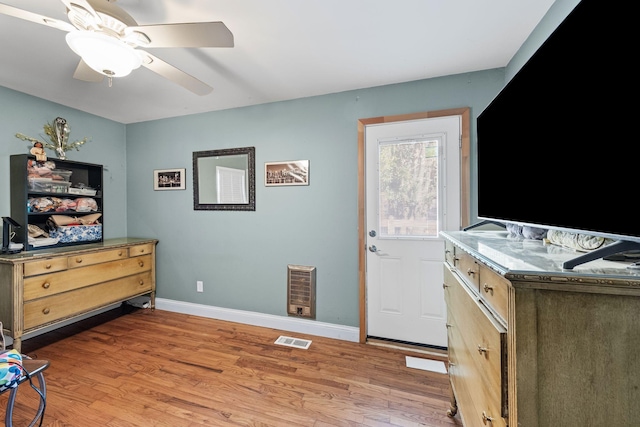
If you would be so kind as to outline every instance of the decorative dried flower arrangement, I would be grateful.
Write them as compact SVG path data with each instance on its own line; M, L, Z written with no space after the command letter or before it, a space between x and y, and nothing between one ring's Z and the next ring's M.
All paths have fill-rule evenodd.
M15 136L20 139L25 141L29 141L33 143L40 143L45 148L53 151L57 154L59 159L64 160L66 159L66 151L73 149L79 152L79 147L89 141L89 137L69 143L68 141L70 130L70 128L65 118L57 117L52 124L47 122L44 126L44 132L49 138L51 142L42 141L36 138L29 137L21 133L17 133Z

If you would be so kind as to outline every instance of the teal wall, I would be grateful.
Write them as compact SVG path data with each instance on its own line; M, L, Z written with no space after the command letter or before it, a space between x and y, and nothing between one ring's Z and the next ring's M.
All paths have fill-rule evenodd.
M286 273L288 264L315 266L317 283L317 320L349 326L358 326L357 139L357 120L363 118L470 106L473 116L492 99L504 82L503 70L486 71L262 105L127 125L128 228L131 235L157 236L160 242L157 249L157 284L159 297L234 309L286 316ZM192 152L197 151L252 146L256 148L256 212L193 211ZM264 163L281 160L310 160L310 186L264 187ZM187 191L154 191L152 181L153 169L187 168ZM196 280L203 280L205 292L196 294Z
M575 7L581 0L556 0L547 13L518 51L510 61L506 68L506 81L509 81L529 58Z
M22 133L28 136L42 140L49 141L44 132L43 126L47 123L52 123L56 117L62 117L66 119L70 128L69 142L88 137L92 139L77 151L73 150L67 153L68 160L102 164L104 168L105 220L104 234L106 238L127 236L126 203L127 184L126 171L126 125L108 120L0 86L0 216L10 216L9 161L9 155L28 153L32 144L14 137L16 133ZM54 158L58 156L51 151L46 150L47 156Z
M69 153L69 159L105 164L105 237L133 236L158 238L157 279L158 297L219 307L286 316L286 264L310 265L317 267L317 321L358 327L357 142L357 119L462 107L471 107L472 154L475 146L475 118L577 2L573 0L557 0L539 26L506 69L497 69L255 106L127 125L120 124L0 87L0 215L9 215L8 155L28 151L28 144L13 137L17 131L33 136L42 134L42 125L58 116L66 118L71 125L71 140L91 135L92 141L78 151ZM192 152L246 146L256 147L256 212L193 211ZM310 185L298 187L264 187L264 162L301 159L310 160ZM187 190L153 191L153 169L187 168ZM471 209L474 222L476 207L475 184L472 178ZM205 293L196 293L195 280L204 280ZM471 154L472 177L475 171L475 157Z

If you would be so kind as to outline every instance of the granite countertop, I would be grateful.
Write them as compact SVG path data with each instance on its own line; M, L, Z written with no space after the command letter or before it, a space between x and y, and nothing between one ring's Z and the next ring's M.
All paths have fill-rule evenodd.
M544 241L527 239L510 235L508 231L482 230L445 232L441 233L444 238L457 245L507 278L517 276L536 275L542 273L559 277L594 277L611 276L624 280L640 280L640 269L628 268L632 263L631 261L608 261L599 259L575 266L572 270L561 267L565 261L571 260L585 253L551 244L544 243Z

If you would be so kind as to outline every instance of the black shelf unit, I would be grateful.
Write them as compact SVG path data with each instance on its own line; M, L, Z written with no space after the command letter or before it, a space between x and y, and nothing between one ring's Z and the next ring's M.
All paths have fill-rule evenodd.
M35 191L30 186L28 176L28 165L30 161L35 163L35 157L28 154L10 155L10 168L11 218L18 223L20 227L14 227L15 235L12 241L16 243L24 243L24 251L44 250L56 247L69 246L102 242L104 238L103 185L103 165L51 158L47 159L55 163L55 169L71 171L69 188L89 187L97 191L95 195L64 192ZM61 243L45 246L33 246L28 243L28 225L33 224L47 231L46 223L51 215L67 215L77 217L96 213L102 214L99 221L102 225L102 232L99 240L84 241ZM80 198L91 198L95 200L97 205L97 210L84 212L75 210L40 212L31 212L28 207L29 199L45 197L76 200Z

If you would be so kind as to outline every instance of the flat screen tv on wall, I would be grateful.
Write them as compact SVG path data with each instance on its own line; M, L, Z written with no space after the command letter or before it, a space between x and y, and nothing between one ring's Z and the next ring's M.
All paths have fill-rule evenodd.
M640 209L636 207L640 185L640 143L636 134L638 125L635 108L629 106L629 98L636 98L637 76L631 60L637 50L637 35L630 35L632 13L624 5L596 0L582 0L477 118L478 217L482 220L533 226L612 238L618 242L566 264L563 268L572 268L579 264L611 254L640 249Z

